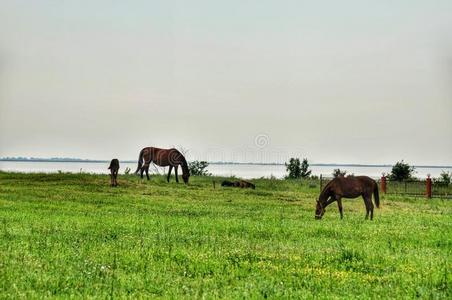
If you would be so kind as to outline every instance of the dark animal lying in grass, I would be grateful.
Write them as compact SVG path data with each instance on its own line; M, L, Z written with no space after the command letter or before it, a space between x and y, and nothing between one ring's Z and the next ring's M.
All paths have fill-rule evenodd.
M374 201L377 208L379 208L379 196L378 185L376 181L366 176L348 176L346 177L340 176L335 178L326 185L322 191L317 202L315 217L317 219L321 219L325 212L325 208L330 204L337 201L341 219L343 218L343 211L341 198L356 198L362 195L366 208L366 219L368 219L370 212L370 219L373 220L373 214L374 206L372 202L372 194L374 194Z
M117 181L117 177L119 169L119 160L117 159L112 159L110 163L109 169L111 174L110 173L111 179L111 186L116 186L118 185Z
M242 188L250 188L255 189L255 185L253 183L242 180L240 180L239 183L239 187Z
M235 187L246 188L250 188L255 189L255 185L249 182L242 180L233 182L225 180L225 181L222 182L221 186L226 187Z

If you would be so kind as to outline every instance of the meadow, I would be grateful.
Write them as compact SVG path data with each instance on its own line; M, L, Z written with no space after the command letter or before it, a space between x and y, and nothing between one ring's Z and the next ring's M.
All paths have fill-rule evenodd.
M452 297L452 200L416 198L393 195L381 195L381 209L376 209L373 222L364 220L365 211L362 199L344 200L344 219L340 220L336 205L330 205L322 221L314 220L315 200L319 193L319 183L270 179L255 179L256 190L225 188L219 186L220 178L192 177L189 185L166 182L164 176L153 176L149 182L130 175L118 176L119 188L110 188L108 175L72 174L27 174L0 172L0 298L225 298L230 299L259 298L412 298L447 299ZM213 178L217 182L215 190L212 183Z

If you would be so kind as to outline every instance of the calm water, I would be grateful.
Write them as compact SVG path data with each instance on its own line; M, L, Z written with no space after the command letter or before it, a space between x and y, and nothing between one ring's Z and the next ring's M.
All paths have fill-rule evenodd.
M108 174L108 163L67 162L14 162L0 161L0 170L7 171L30 172L43 172L50 173L59 171L76 173L80 172L104 174ZM230 176L234 175L241 178L256 178L273 176L280 179L286 175L285 166L281 165L243 165L245 164L229 165L211 164L208 168L209 172L217 176ZM312 175L331 175L334 169L339 168L355 175L364 175L379 178L383 172L390 173L390 167L360 167L338 166L311 166ZM433 177L438 177L442 170L452 172L452 168L418 168L416 170L416 177L424 178L429 174ZM134 172L137 166L137 163L121 163L120 173L124 173L125 168L128 167ZM158 173L162 174L166 172L167 168L151 168L152 173Z

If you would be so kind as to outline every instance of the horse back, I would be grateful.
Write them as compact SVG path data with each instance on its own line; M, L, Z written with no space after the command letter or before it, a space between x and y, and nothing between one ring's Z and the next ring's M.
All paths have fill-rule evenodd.
M362 188L367 191L373 192L374 189L377 184L377 182L373 179L367 176L356 176L358 177L354 177L359 181Z
M176 162L178 164L181 159L182 155L178 150L174 148L166 149L154 147L148 147L143 149L143 157L144 155L146 161L151 161L155 163L157 165L162 167L172 165Z
M374 189L376 182L371 178L367 176L348 176L346 177L338 177L334 179L331 183L330 187L334 194L340 195L344 197L356 197L360 195L372 193Z

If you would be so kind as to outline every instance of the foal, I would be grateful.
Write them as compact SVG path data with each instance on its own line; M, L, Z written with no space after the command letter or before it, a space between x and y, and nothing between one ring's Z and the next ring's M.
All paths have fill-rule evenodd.
M111 174L110 173L111 179L111 186L116 186L118 185L117 181L117 177L119 169L119 160L117 159L112 159L110 163L109 169Z

